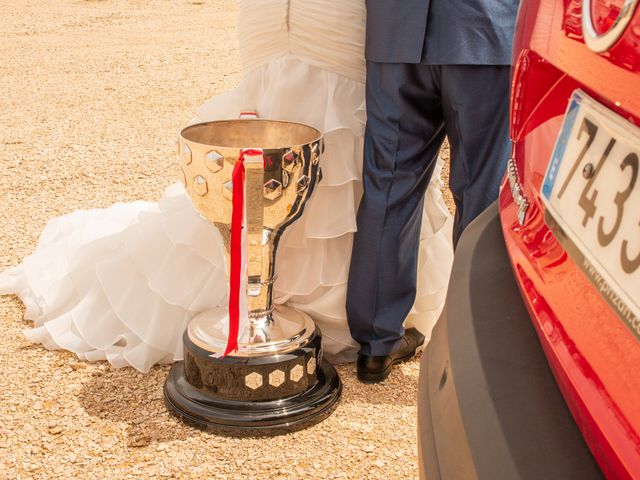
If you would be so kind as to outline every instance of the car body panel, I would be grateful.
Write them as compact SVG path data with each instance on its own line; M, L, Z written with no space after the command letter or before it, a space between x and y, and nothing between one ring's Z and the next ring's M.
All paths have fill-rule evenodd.
M418 399L418 443L420 478L426 480L503 480L538 480L542 479L587 480L601 479L602 475L571 415L551 371L515 281L503 239L497 201L471 223L461 237L457 247L445 307L421 359Z
M512 123L513 155L518 183L529 206L523 226L518 219L518 210L506 179L501 192L500 205L504 237L518 283L550 364L565 398L586 440L605 475L612 478L640 478L640 343L612 309L562 246L544 221L545 209L539 194L570 97L575 90L582 90L606 107L635 125L640 124L640 9L636 10L622 38L607 52L599 54L586 47L582 33L582 0L524 0L521 5L514 48L515 63L512 99Z

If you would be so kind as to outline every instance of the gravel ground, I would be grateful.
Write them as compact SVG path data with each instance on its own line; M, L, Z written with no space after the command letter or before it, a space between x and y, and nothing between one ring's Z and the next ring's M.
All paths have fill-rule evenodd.
M117 201L156 200L167 186L179 177L173 153L177 130L193 116L193 109L208 97L233 87L239 79L239 64L234 44L235 2L230 0L187 1L133 0L27 0L23 2L0 0L0 126L0 269L14 265L31 252L48 218L80 209L108 206ZM416 477L416 396L418 361L409 362L396 370L384 385L368 386L357 383L352 364L338 367L345 384L343 400L335 413L326 422L302 432L268 439L235 439L208 434L185 427L166 412L162 399L162 386L169 367L157 367L144 376L130 368L114 369L104 363L83 363L67 352L51 352L23 340L23 305L14 297L0 297L0 479L61 478L105 479L166 477L190 479L367 478L399 479Z

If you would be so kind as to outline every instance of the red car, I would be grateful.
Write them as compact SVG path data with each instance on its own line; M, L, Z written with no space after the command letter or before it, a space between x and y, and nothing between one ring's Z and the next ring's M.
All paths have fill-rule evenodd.
M420 367L419 436L422 476L430 480L476 478L586 479L591 478L640 479L640 15L639 0L524 0L521 4L516 29L511 108L512 155L499 200L471 225L458 245L445 313L436 327Z

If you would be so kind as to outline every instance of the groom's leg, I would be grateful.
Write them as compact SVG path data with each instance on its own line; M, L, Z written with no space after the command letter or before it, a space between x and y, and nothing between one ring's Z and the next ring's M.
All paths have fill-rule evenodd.
M367 122L363 171L364 195L357 214L358 231L355 237L349 277L347 300L347 316L352 337L361 344L361 354L378 356L387 355L393 351L404 333L402 325L415 300L417 260L424 194L430 179L444 135L439 88L434 80L436 68L423 65L401 64L384 64L368 62L366 98L367 108Z
M456 205L456 215L454 225L454 241L455 243L466 226L497 199L500 185L510 153L509 126L509 108L510 66L474 65L448 65L441 67L442 99L446 129L451 148L450 186Z

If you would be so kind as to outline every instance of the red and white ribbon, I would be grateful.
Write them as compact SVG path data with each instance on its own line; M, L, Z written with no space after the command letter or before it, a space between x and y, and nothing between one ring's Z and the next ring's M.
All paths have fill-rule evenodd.
M243 226L245 218L245 156L262 156L263 152L259 149L242 149L232 174L232 211L230 257L230 285L228 311L229 315L229 330L226 348L221 358L223 358L237 350L241 310L241 298L244 272L243 265L247 261L243 257L246 253L243 247ZM257 118L257 114L253 112L241 112L240 118Z

